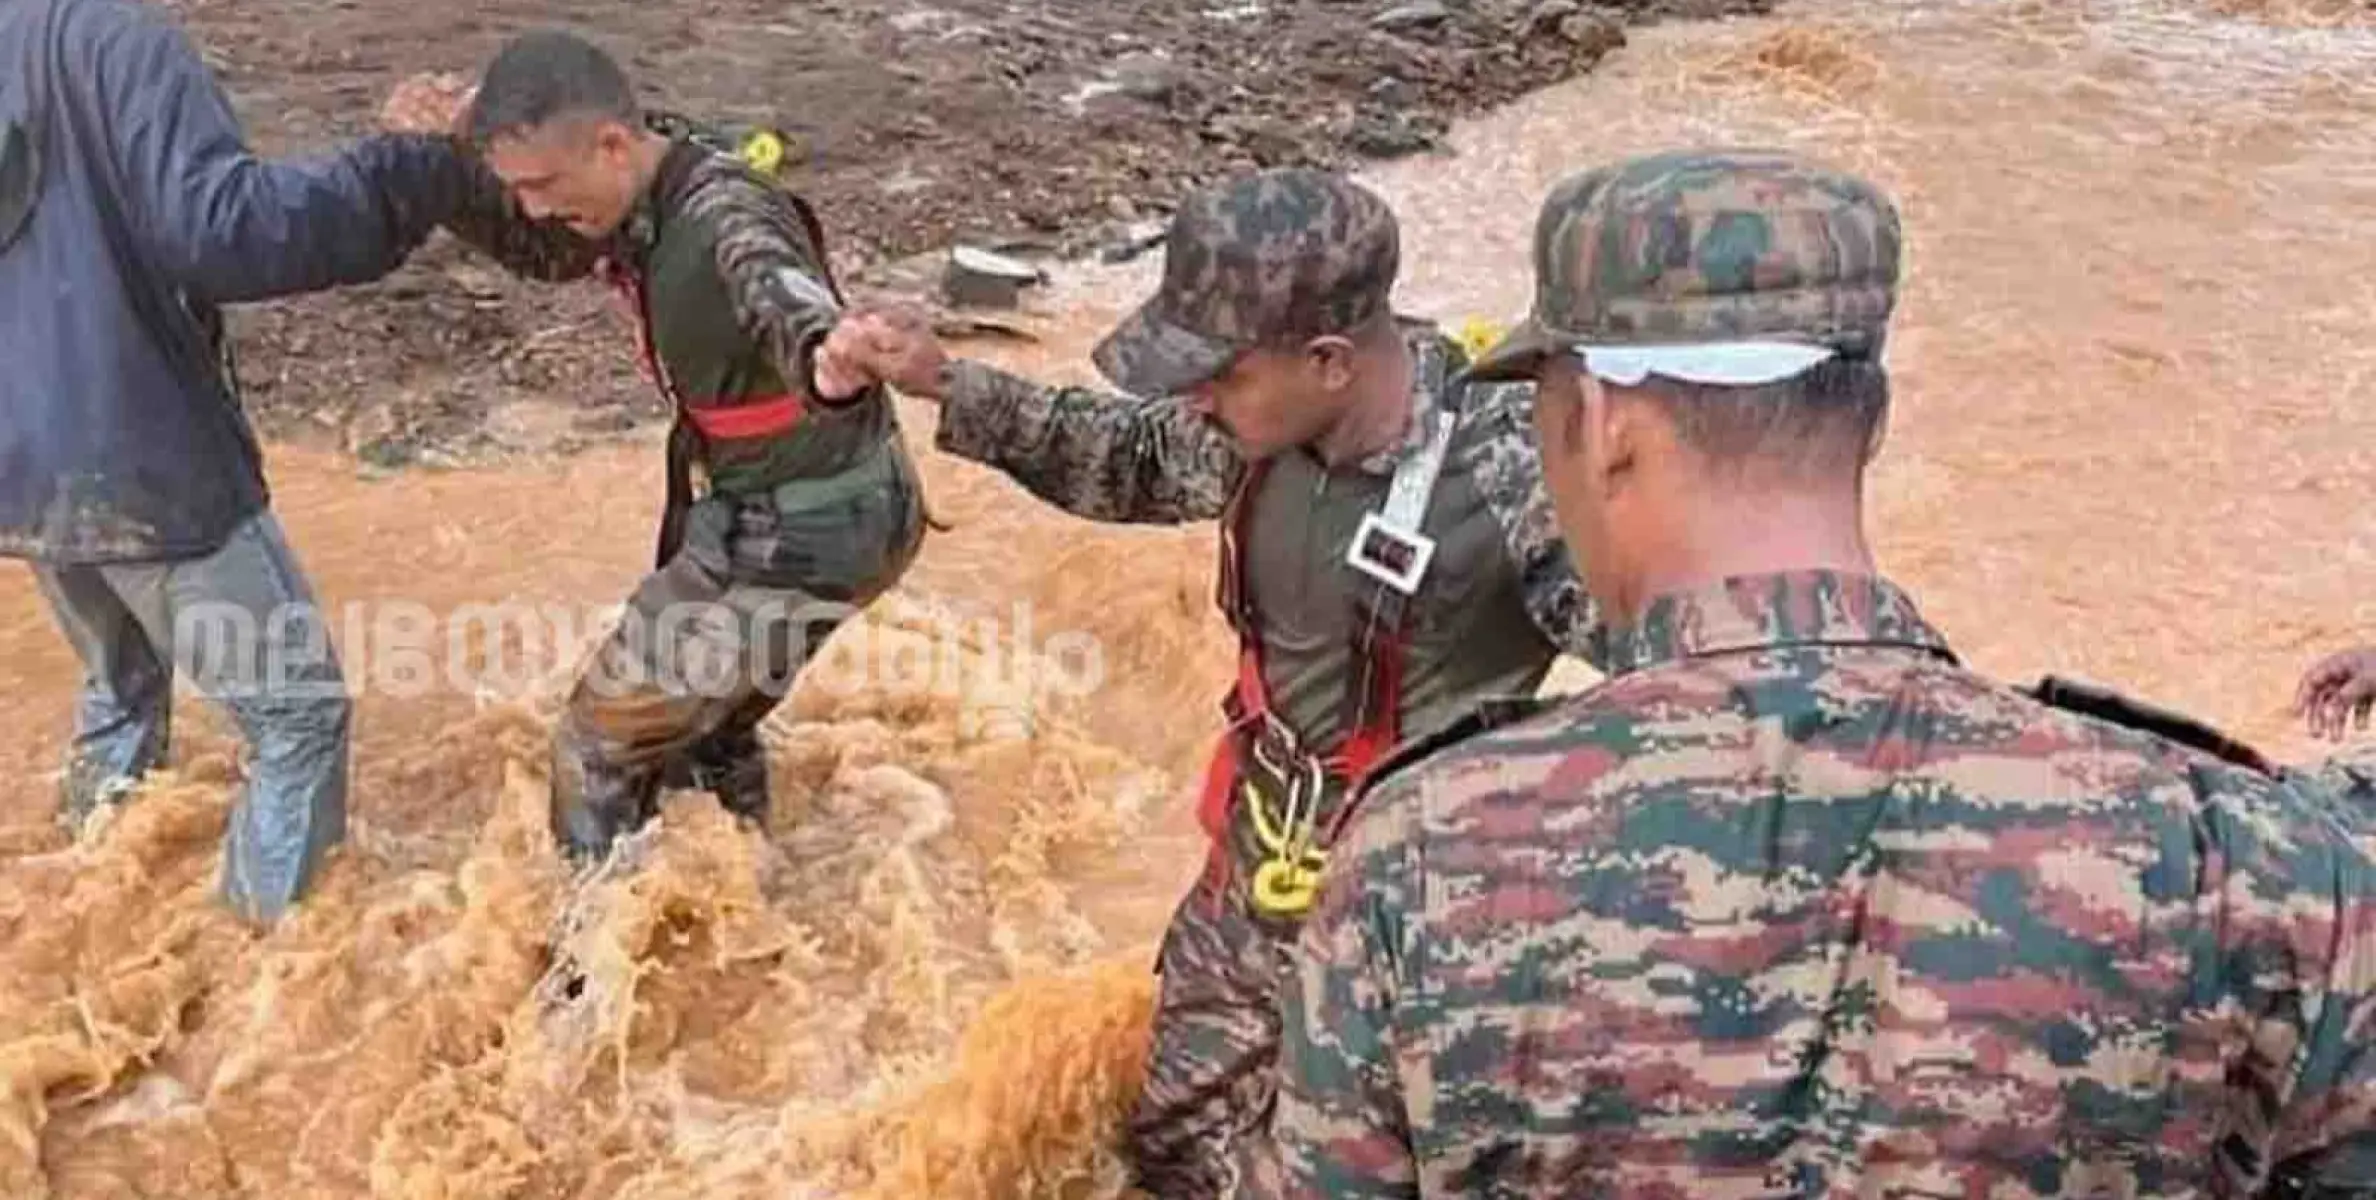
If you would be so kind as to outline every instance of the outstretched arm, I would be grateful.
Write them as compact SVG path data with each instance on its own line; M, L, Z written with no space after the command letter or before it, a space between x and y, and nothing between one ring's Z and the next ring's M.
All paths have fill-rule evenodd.
M1043 385L977 362L948 359L923 315L910 309L858 313L836 331L826 357L943 407L936 442L945 451L997 468L1043 500L1086 519L1117 523L1174 524L1217 518L1243 475L1245 462L1227 435L1177 397L1139 398L1074 387Z
M998 468L1040 498L1083 518L1112 522L1174 524L1219 517L1242 474L1244 464L1227 436L1176 398L1137 398L1076 387L1042 385L975 362L957 361L949 368L937 443L942 449Z
M69 9L63 21L115 21L76 40L87 49L87 70L58 76L52 84L84 111L104 114L127 217L146 258L188 293L217 304L253 301L374 280L397 268L462 201L468 185L462 163L439 138L391 133L364 138L336 152L304 160L267 160L252 151L223 91L185 35L165 18L142 7L119 10Z
M853 407L863 399L880 399L883 394L866 379L845 377L827 364L821 375L818 350L841 316L841 304L830 283L824 247L817 243L796 198L748 173L736 161L717 156L699 164L687 189L684 216L708 229L714 237L716 266L732 298L737 319L746 335L767 348L780 374L795 387L827 407Z
M435 137L458 175L460 194L444 222L455 235L516 275L546 282L568 282L589 275L602 257L602 247L555 220L535 220L523 213L493 172L474 154L468 152L457 134L474 90L451 76L419 75L400 83L383 106L380 123L389 130Z

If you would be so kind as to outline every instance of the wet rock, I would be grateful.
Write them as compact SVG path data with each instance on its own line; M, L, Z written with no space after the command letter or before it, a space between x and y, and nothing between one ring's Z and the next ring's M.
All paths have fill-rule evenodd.
M1166 103L1180 91L1185 79L1185 72L1178 64L1163 56L1144 52L1125 55L1114 63L1110 71L1112 81L1123 95L1138 100L1156 104Z
M943 293L948 303L957 307L1017 308L1022 288L1043 282L1043 276L1037 268L1013 258L969 246L958 246L951 249L943 281Z
M394 434L370 439L357 446L353 452L356 458L367 468L374 468L380 471L391 471L420 462L420 452L405 439Z
M1543 0L1533 8L1527 19L1526 28L1530 34L1558 33L1564 20L1581 12L1581 5L1575 0Z
M959 18L955 14L939 9L923 8L890 16L886 21L895 31L905 34L935 31L955 24Z
M1559 28L1560 35L1568 41L1597 55L1622 47L1627 42L1623 27L1616 21L1603 15L1590 13L1579 13L1563 18Z
M1380 104L1395 108L1409 107L1420 102L1422 94L1419 88L1407 80L1395 75L1384 75L1373 81L1367 89L1368 98Z
M1132 261L1163 242L1169 229L1169 222L1164 220L1150 220L1131 224L1120 230L1100 248L1099 257L1104 263L1117 264Z
M1236 147L1257 163L1265 167L1285 163L1298 155L1299 142L1292 128L1275 119L1238 113L1225 113L1207 122L1200 133L1204 138Z
M1413 0L1413 2L1397 5L1374 16L1370 23L1375 28L1397 33L1408 33L1438 26L1450 18L1451 10L1439 0Z
M1441 144L1441 132L1405 113L1369 109L1359 113L1345 135L1346 143L1358 153L1375 158L1393 158L1432 150Z

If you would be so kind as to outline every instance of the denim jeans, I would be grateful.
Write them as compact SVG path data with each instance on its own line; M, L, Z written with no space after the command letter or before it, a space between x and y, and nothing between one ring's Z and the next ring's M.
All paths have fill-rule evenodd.
M351 706L326 619L270 511L253 518L207 558L149 563L65 566L33 563L33 572L56 622L81 660L83 676L60 802L63 823L76 830L99 805L117 800L169 755L172 679L178 671L234 718L248 750L247 780L232 812L224 848L221 899L251 922L270 925L311 887L328 852L344 840Z

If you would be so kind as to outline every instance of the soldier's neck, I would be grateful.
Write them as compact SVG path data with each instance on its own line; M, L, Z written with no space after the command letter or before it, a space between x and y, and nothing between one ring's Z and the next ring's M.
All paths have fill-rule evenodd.
M1415 415L1411 391L1384 372L1372 372L1361 380L1361 392L1339 420L1313 443L1311 450L1323 465L1333 470L1351 467L1377 454L1400 446L1408 435Z
M640 196L648 193L657 177L671 147L669 139L655 132L643 131L632 153L632 167L634 174L635 194Z
M1852 491L1844 495L1770 494L1707 498L1686 508L1658 534L1657 549L1644 558L1630 609L1635 612L1660 595L1704 589L1731 578L1791 572L1824 571L1871 575L1879 569L1864 535L1861 498Z

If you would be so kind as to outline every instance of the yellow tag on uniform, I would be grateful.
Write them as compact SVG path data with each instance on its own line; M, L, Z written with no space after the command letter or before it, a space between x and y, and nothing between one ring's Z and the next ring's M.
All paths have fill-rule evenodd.
M763 130L752 133L741 145L741 158L759 173L773 175L781 163L784 155L784 148L780 139L771 132Z
M1499 322L1480 316L1472 316L1462 320L1454 329L1453 337L1462 347L1469 360L1474 361L1480 358L1506 335L1506 328Z

